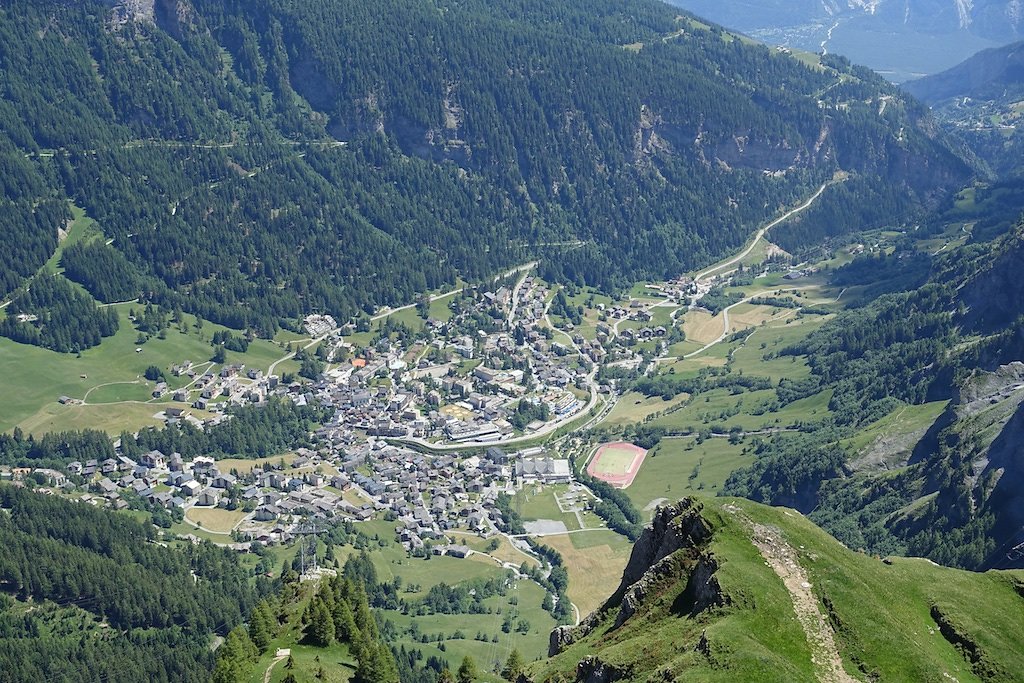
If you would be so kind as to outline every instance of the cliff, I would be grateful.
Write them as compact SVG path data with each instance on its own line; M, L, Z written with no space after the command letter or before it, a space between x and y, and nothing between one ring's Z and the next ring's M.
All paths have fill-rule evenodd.
M798 513L735 499L704 500L688 499L658 509L635 546L618 587L606 603L576 627L562 627L552 632L550 659L535 663L519 683L612 683L618 681L768 681L959 680L1008 681L1024 664L1020 622L1024 609L1024 572L975 573L952 570L914 558L874 558L848 550Z

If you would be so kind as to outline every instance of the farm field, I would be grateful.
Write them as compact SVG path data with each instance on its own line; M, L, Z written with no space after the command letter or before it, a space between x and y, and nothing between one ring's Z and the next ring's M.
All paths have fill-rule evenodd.
M622 536L610 530L595 530L544 537L541 542L554 548L561 554L570 577L568 591L569 597L579 609L581 618L598 608L617 588L632 548L632 543Z
M647 397L637 392L628 392L621 397L607 417L602 421L602 425L613 426L623 426L628 424L639 423L652 414L663 411L683 403L689 397L685 393L678 395L669 401L665 401L660 397Z
M186 519L201 525L210 532L228 534L247 514L241 510L232 511L214 507L192 507L187 510L185 514Z
M253 459L231 458L218 460L216 464L219 470L223 472L229 472L236 470L241 473L251 472L254 470L261 470L265 464L270 464L277 465L283 462L287 467L298 457L293 453L286 454L257 459Z
M688 341L696 342L701 345L707 344L719 338L724 328L724 316L720 313L715 316L704 310L691 310L682 315L683 325L683 331Z

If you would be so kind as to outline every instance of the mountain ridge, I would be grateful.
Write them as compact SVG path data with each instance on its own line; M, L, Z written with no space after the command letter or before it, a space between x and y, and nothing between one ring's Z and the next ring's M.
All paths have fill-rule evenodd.
M1012 680L1018 657L1000 629L1014 623L1023 599L1021 572L974 573L942 568L921 559L868 557L849 551L793 511L722 498L699 501L688 499L661 507L636 544L619 590L606 604L577 627L561 627L552 633L552 659L533 665L521 681L573 681L591 683L667 680L798 680L927 679L952 675L960 680ZM971 618L981 596L993 618L987 623ZM773 650L774 629L796 640ZM773 628L758 628L761 619Z

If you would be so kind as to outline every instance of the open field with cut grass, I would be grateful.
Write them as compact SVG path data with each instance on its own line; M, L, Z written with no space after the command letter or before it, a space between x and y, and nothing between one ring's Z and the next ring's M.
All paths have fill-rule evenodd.
M682 315L683 329L687 340L696 342L702 345L712 342L720 337L724 328L724 316L720 313L715 316L704 310L691 310Z
M199 524L211 532L228 534L246 515L241 509L232 511L225 509L213 507L192 507L186 511L185 518Z
M579 608L582 618L599 607L608 598L618 585L633 545L624 537L609 530L596 530L571 534L547 536L538 540L556 549L561 554L570 577L568 591L569 598Z
M637 392L628 392L620 398L613 409L601 424L611 426L621 426L641 422L650 415L660 412L684 402L688 397L687 393L681 394L666 402L660 397L647 397Z
M163 424L153 416L165 406L143 403L122 403L110 405L62 405L55 402L43 406L35 413L12 426L20 426L25 433L40 435L47 432L80 429L97 429L114 435L126 428Z
M556 500L554 487L547 486L541 487L528 486L517 491L514 502L518 509L520 515L524 521L547 520L562 521L568 530L581 528L575 514L561 511Z
M624 491L639 509L644 510L648 518L653 512L653 508L648 510L652 501L663 499L671 501L703 490L712 496L722 486L730 473L739 468L750 465L754 460L754 454L743 452L750 449L749 438L745 444L730 444L726 438L710 438L699 444L694 437L681 438L665 438L649 453L632 485Z
M261 470L265 464L277 465L283 462L287 466L297 458L296 454L292 453L257 459L230 458L218 460L216 464L220 471L225 472L230 472L235 469L240 473L247 473L256 470Z

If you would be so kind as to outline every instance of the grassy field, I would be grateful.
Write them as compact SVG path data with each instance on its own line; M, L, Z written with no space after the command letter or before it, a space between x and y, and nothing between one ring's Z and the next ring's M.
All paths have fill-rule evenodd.
M494 596L484 601L492 610L491 614L428 615L412 616L393 611L381 611L379 616L394 623L400 634L396 644L421 649L426 657L433 655L447 659L455 670L465 654L474 657L482 670L489 671L495 661L504 662L512 648L518 648L528 662L546 654L548 635L555 624L550 615L541 608L545 591L530 581L517 581L505 596ZM401 594L404 599L413 601L423 597L432 586L441 583L453 585L472 579L501 576L504 572L493 559L475 554L465 559L447 557L409 558L403 548L392 541L395 524L384 521L360 523L359 528L366 534L380 538L383 544L373 544L369 552L380 581L389 581L400 575L404 587ZM503 633L501 629L505 616L511 608L517 612L517 623L521 619L529 623L528 633ZM428 643L422 643L406 632L414 623L418 632L433 635L444 634L444 651L440 650L435 639ZM507 555L509 560L518 565L526 558L503 539L495 556ZM353 547L335 547L335 555L342 564L356 551ZM486 546L486 540L467 538L460 535L474 548ZM473 639L479 631L487 636L487 643ZM464 638L454 639L455 631L462 631ZM500 679L488 675L480 680L495 681ZM407 591L409 585L415 585L417 590ZM491 642L493 635L498 637L498 643Z
M270 644L266 653L260 656L253 666L247 679L248 683L263 683L265 674L272 663L270 682L279 683L291 672L300 683L322 680L332 683L347 683L354 675L356 663L354 657L346 644L335 643L328 647L321 648L300 644L303 639L301 616L315 588L314 583L306 583L301 585L302 597L297 603L289 605L285 611L285 621L276 637ZM278 648L290 648L295 667L289 672L286 668L286 661L280 661L274 664L275 655ZM325 675L322 679L317 676L322 667Z
M735 395L726 389L714 389L695 397L691 403L683 408L652 420L649 424L664 427L673 431L688 430L698 431L702 429L715 427L727 430L735 427L745 431L755 431L763 429L787 427L802 422L821 419L827 415L830 390L789 404L777 411L754 414L766 403L775 399L775 392L771 389L745 392Z
M683 331L688 341L696 342L702 345L710 343L720 336L724 328L724 317L721 313L716 316L702 310L691 310L682 315L683 325Z
M87 216L84 210L73 204L69 204L73 217L68 227L65 238L61 240L57 248L45 264L41 270L50 273L62 273L63 269L60 264L64 249L82 242L89 242L95 239L104 237L102 231L96 222Z
M0 394L18 396L18 401L0 402L0 430L7 431L18 425L29 434L88 426L113 433L161 423L152 416L168 406L188 407L183 404L149 401L154 384L141 377L148 366L154 365L164 370L172 386L181 386L187 378L171 378L169 366L188 360L199 363L208 359L213 351L208 340L214 332L225 328L205 321L200 332L194 328L194 318L185 314L186 334L173 325L166 332L166 339L153 338L141 346L136 342L137 333L127 316L134 304L115 305L121 320L119 331L96 347L83 351L80 357L17 343L0 337ZM245 354L228 351L226 361L266 370L270 364L286 353L272 341L254 340ZM59 405L56 400L63 395L87 400L88 406ZM278 372L292 371L298 367L292 360L278 366ZM123 401L139 401L145 404L131 404Z
M560 511L555 496L556 487L547 486L543 487L527 487L518 491L515 500L520 515L524 521L547 520L562 521L569 530L580 529L579 522L574 513L564 513Z
M258 459L250 459L234 458L218 460L216 464L219 470L223 472L230 472L235 469L240 473L247 473L256 470L261 470L265 464L271 464L276 465L282 462L287 466L298 457L293 453Z
M632 549L632 543L622 536L610 530L594 530L578 533L545 537L540 541L558 550L562 556L570 578L568 592L569 598L579 608L582 618L599 607L612 593L618 585Z
M516 565L520 565L524 562L531 566L539 566L537 559L515 548L505 536L495 536L490 539L481 538L480 536L466 532L454 532L448 531L457 541L466 545L478 552L485 553L498 560ZM498 542L498 547L493 550L487 549L492 540Z
M877 421L858 430L853 437L839 442L853 454L859 454L875 444L883 440L891 444L911 435L919 436L935 422L948 405L948 401L937 401L918 405L904 405ZM907 446L912 447L916 439L909 439Z
M232 511L214 507L192 507L186 511L185 518L202 526L210 532L228 534L247 514L241 510Z
M556 626L554 620L541 607L545 591L531 581L516 581L505 596L495 596L484 601L493 610L493 614L464 614L450 615L440 614L414 617L397 612L385 611L380 613L384 619L393 622L401 634L395 645L421 649L425 657L436 656L447 660L454 672L465 655L473 657L482 673L480 681L500 681L500 677L490 673L494 666L502 666L513 649L518 649L526 661L533 661L546 655L549 632ZM444 651L438 649L435 637L427 644L412 638L407 632L414 623L420 633L432 636L444 634ZM504 633L501 627L505 617L510 611L514 612L516 625L522 620L530 626L524 634L513 628L510 633ZM474 639L479 632L486 637L486 641ZM464 637L456 639L452 637L459 630Z
M641 422L649 416L680 404L688 398L687 394L681 394L668 401L664 401L660 396L652 397L647 397L637 392L628 392L620 398L611 412L602 420L602 425L611 426L621 426Z
M731 444L725 438L712 438L698 444L694 438L665 438L649 453L632 485L624 490L637 507L643 510L649 508L652 501L664 499L672 501L699 491L706 491L711 496L722 486L730 473L753 462L754 455L743 451L750 448L749 444ZM647 511L648 515L654 512L652 508Z

